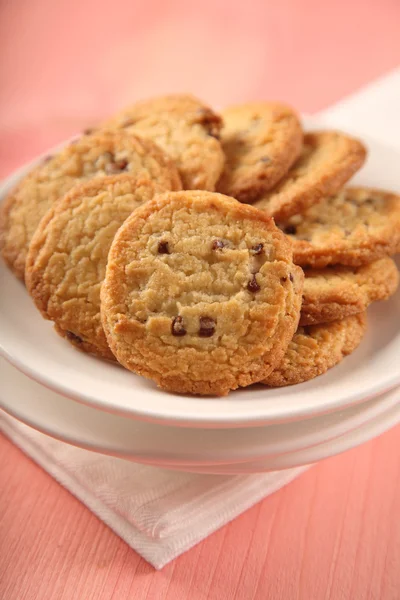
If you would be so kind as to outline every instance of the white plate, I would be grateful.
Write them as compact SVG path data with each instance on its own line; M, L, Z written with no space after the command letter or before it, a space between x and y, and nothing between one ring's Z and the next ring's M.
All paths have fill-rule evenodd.
M231 475L256 473L289 469L305 465L310 465L354 448L375 438L392 428L400 424L400 397L398 389L390 391L386 396L391 396L395 401L393 406L380 415L354 430L339 437L314 447L275 456L270 456L254 461L229 465L218 465L202 467L192 467L168 466L169 469L206 474L227 474Z
M138 419L191 427L236 427L253 426L299 419L337 410L380 394L400 384L400 334L398 326L400 303L400 292L388 302L374 306L370 314L370 327L366 338L355 353L325 375L303 384L286 388L270 390L262 386L254 386L232 393L226 398L200 398L166 393L157 389L152 382L136 376L116 365L104 362L77 351L53 333L51 324L43 320L29 298L22 284L18 283L1 261L0 266L0 350L7 359L28 375L52 389L66 396L107 411L129 415ZM398 165L400 161L400 153L367 138L370 154L369 161L358 177L358 182L399 190ZM6 182L6 189L16 183L23 173L19 172ZM323 127L323 120L313 121L311 126ZM3 186L0 196L6 194Z
M23 422L62 441L99 452L160 466L176 464L188 466L205 465L251 461L267 456L290 452L318 445L353 430L378 416L393 406L398 400L393 392L347 409L301 421L253 428L229 429L192 429L147 423L108 413L84 405L59 395L29 379L4 360L0 358L0 379L2 383L0 393L0 407Z

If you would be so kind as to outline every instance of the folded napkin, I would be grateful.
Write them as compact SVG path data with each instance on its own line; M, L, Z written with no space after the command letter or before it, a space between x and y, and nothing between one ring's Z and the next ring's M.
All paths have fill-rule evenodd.
M19 422L5 413L0 413L0 429L18 446L80 500L115 532L158 570L176 557L265 497L291 481L308 467L304 467L263 474L237 475L202 475L177 472L138 464L74 447L49 437Z
M158 570L173 559L262 499L290 482L309 467L302 467L276 472L245 475L203 475L177 472L136 464L125 460L98 454L57 441L19 422L4 413L0 413L0 429L18 446L80 500L125 541ZM400 68L322 114L333 127L362 131L394 145L398 143L400 128L398 113L400 98Z

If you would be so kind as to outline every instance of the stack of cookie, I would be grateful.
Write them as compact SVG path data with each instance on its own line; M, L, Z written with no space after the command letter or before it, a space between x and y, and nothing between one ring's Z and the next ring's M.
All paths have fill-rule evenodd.
M311 379L332 367L357 347L366 331L366 307L372 302L390 297L398 286L398 271L390 256L400 251L400 197L392 193L373 189L343 187L364 162L367 153L361 142L343 133L326 131L303 133L297 114L285 105L264 102L229 108L220 115L194 97L183 95L158 98L134 105L93 130L87 131L57 154L45 158L8 197L0 212L0 241L3 258L18 277L23 280L42 316L53 321L57 332L79 349L119 363L128 369L153 380L162 388L173 392L224 396L231 390L260 382L268 386L290 385Z

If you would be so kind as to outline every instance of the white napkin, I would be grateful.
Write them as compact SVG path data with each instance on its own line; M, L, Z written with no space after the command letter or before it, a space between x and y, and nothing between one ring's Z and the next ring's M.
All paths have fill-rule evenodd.
M74 447L49 437L19 422L5 413L0 413L0 428L18 446L80 500L125 541L158 570L173 559L274 491L287 484L308 467L304 467L263 474L237 475L202 475L176 472L138 464Z
M303 467L269 473L245 475L205 475L181 473L141 465L74 447L53 439L19 422L4 413L0 413L0 429L18 446L80 500L125 541L158 570L173 559L262 499L287 484L309 467ZM332 126L362 131L394 145L398 143L400 128L398 117L398 108L400 101L400 68L325 112L324 116Z
M320 114L328 125L346 130L354 131L369 135L375 139L391 146L400 147L400 120L399 116L400 96L400 67L382 77L331 107Z

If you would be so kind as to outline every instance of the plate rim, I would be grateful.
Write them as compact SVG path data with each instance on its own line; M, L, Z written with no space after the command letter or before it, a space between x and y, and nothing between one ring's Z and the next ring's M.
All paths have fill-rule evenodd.
M136 428L144 426L147 430L146 435L149 439L166 431L171 428L152 423L145 423L117 415L112 415L64 397L51 390L44 391L51 396L47 400L39 398L41 385L37 381L33 381L1 358L0 371L11 386L13 383L20 384L18 377L24 378L21 397L26 398L29 394L29 401L21 400L20 404L8 400L8 396L0 390L0 409L22 423L48 436L73 446L98 453L158 466L180 465L191 466L223 465L253 463L261 461L268 457L309 450L348 434L369 423L400 402L400 387L370 400L368 407L363 404L348 407L335 413L340 420L329 424L329 418L335 414L317 416L297 422L270 425L263 428L237 429L239 436L244 430L247 441L240 440L238 445L232 438L226 447L217 446L214 451L207 444L207 436L212 438L214 433L218 436L227 434L233 438L235 434L233 429L212 430L208 429L200 430L195 449L187 447L188 439L184 440L174 448L167 439L164 447L160 445L156 452L147 448L140 449L140 442L135 449L122 443L118 448L113 434L113 441L107 439L103 432L108 418L117 418L111 428L116 432L123 419L129 429L129 423L135 423ZM307 431L286 435L286 446L278 442L268 443L268 429L292 425L305 425ZM93 438L89 440L82 428L74 432L70 424L74 422L85 423L83 429L91 430ZM265 442L257 440L255 448L250 442L253 429L257 430L256 435L265 437ZM63 423L66 405L73 411L67 416L68 422L67 433L63 432ZM93 434L97 416L103 421L102 432ZM56 416L48 415L45 406L49 403L54 407ZM200 453L200 446L206 441L207 451L203 458ZM32 400L36 410L30 412L24 408ZM185 434L193 438L193 429L186 427ZM178 435L185 428L174 428L173 436ZM73 415L74 407L78 407L78 415ZM243 447L247 447L247 451L243 453ZM13 382L15 376L17 381Z
M332 457L337 456L360 446L382 435L391 429L400 425L400 399L396 405L392 406L376 417L353 430L317 446L283 454L273 457L269 456L259 461L254 461L229 465L222 465L220 470L217 465L213 471L207 471L207 467L200 467L189 470L194 474L237 475L246 475L276 471L282 471L303 466L312 466ZM179 467L170 467L171 469L179 471ZM319 453L313 456L314 451ZM229 466L234 467L229 470ZM274 458L277 462L273 463Z

